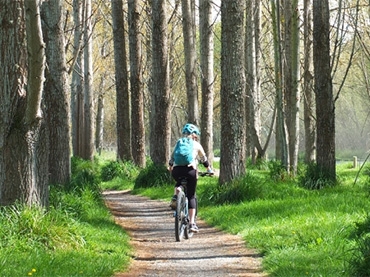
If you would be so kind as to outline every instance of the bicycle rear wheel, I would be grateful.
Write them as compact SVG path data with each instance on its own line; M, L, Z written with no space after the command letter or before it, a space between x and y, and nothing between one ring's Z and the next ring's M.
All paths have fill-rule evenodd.
M180 191L177 196L176 214L175 219L175 235L176 241L181 241L181 240L184 236L185 231L187 226L186 222L185 205L186 207L185 199L185 195L183 191Z

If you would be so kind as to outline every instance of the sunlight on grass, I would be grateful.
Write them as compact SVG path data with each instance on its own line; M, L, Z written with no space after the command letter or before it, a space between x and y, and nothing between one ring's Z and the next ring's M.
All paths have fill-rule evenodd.
M198 215L209 224L233 234L239 234L244 238L247 246L256 249L263 257L263 269L272 276L320 276L331 277L344 276L352 277L350 266L358 264L362 272L357 276L367 276L368 267L363 257L367 255L370 246L368 242L370 221L370 190L369 177L347 164L341 164L338 168L338 185L323 188L319 190L310 190L300 187L294 178L272 179L267 170L249 169L247 175L234 181L229 185L220 188L217 177L207 177L199 178L197 192L199 206ZM117 162L98 157L94 163L73 159L73 177L70 184L64 188L52 187L50 199L51 204L48 210L18 206L0 209L0 276L111 276L116 272L123 270L129 265L132 250L129 245L129 237L115 222L103 202L101 196L101 189L117 190L130 189L133 193L168 202L173 194L174 182L164 167L158 168L150 163L146 169L140 171L130 163Z
M64 187L60 186L52 186L50 194L50 206L46 209L39 207L30 207L18 204L12 206L0 208L0 276L112 276L114 272L122 271L128 266L132 251L127 233L120 227L116 225L112 216L102 200L99 184L100 172L98 165L76 159L72 162L74 174L70 183Z

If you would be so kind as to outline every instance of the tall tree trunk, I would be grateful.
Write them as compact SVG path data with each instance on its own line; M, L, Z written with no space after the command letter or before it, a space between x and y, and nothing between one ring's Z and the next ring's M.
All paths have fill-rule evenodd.
M73 54L74 61L71 67L70 72L72 72L71 93L71 112L72 134L72 147L74 156L82 157L83 127L83 109L84 81L84 65L82 57L83 33L83 20L84 8L83 1L77 0L73 0L73 11L74 31Z
M195 7L194 0L181 0L182 6L182 13L183 33L184 43L185 65L186 84L188 105L188 121L194 124L199 125L198 97L198 93L197 78L198 77L197 70L196 44L195 23Z
M70 160L71 156L70 145L70 112L69 99L67 93L67 76L65 58L65 45L63 25L63 19L64 11L62 1L58 0L44 1L42 5L43 30L44 40L46 44L46 59L48 66L46 72L46 80L44 86L44 97L46 112L46 118L49 134L49 144L50 148L49 159L49 182L53 184L65 184L70 181L71 173L71 167Z
M275 77L276 97L276 107L277 111L276 124L276 159L280 161L285 168L289 167L288 166L288 157L287 140L286 136L284 111L283 94L282 88L283 80L282 60L281 39L280 16L280 0L271 0L272 9L272 13L274 44Z
M304 28L304 58L303 75L304 79L303 92L304 114L305 143L305 162L308 163L315 161L316 151L315 153L316 144L315 142L316 138L315 120L314 116L315 112L314 103L313 83L312 66L312 7L311 0L304 0L304 22L303 20Z
M166 164L170 155L170 139L171 135L170 130L171 123L170 114L170 90L169 67L167 40L167 25L166 4L166 0L152 1L152 85L152 109L150 137L151 143L151 157L154 163L158 165Z
M201 119L201 143L211 164L213 160L213 109L214 87L214 47L213 36L212 7L212 1L208 0L199 0L199 12L200 52L201 82L202 98L202 102L201 106L202 110Z
M300 97L298 84L299 80L299 25L298 4L298 0L284 0L284 35L285 33L284 40L284 78L285 104L286 123L288 136L289 170L294 176L296 174L298 162L299 126L299 111Z
M260 79L259 81L260 67L259 63L260 55L260 0L249 0L247 2L246 35L246 46L245 50L246 54L246 112L247 133L246 144L247 149L246 154L252 158L252 162L255 164L257 158L264 158L267 146L263 148L261 138L261 113Z
M131 104L132 136L131 140L132 144L132 150L133 160L135 164L141 167L145 167L146 162L145 151L145 136L144 113L144 102L142 73L143 69L142 60L142 51L140 25L140 14L137 0L128 0L128 13L129 35L130 65L131 72L130 76L131 92Z
M43 121L41 107L42 91L44 80L45 54L41 26L39 0L18 1L8 0L0 11L0 16L4 28L0 28L0 46L2 50L0 53L1 73L0 85L3 89L0 98L2 105L0 113L0 205L7 205L19 201L31 205L37 204L47 206L49 193L48 186L48 144L47 133Z
M84 132L83 143L83 152L82 158L88 160L93 160L95 150L94 143L94 113L93 100L94 96L93 91L93 77L92 44L92 7L91 0L86 0L85 13L84 46L85 44L84 51L84 102L84 124L83 128Z
M221 185L235 178L245 174L245 88L244 55L244 14L245 0L230 0L221 2L221 11L222 15L221 24L221 41L222 45L221 54L221 147L220 175L219 179Z
M335 107L333 97L333 90L331 73L330 54L330 29L329 0L313 0L313 44L314 72L316 103L317 137L317 164L318 166L329 180L336 181L335 146Z
M125 39L126 37L124 25L123 6L122 0L111 0L112 8L113 34L114 49L115 71L116 96L117 122L117 159L127 161L132 160L131 147L131 123L130 116L131 112L130 105L130 95L128 86L128 76L126 52L126 44Z
M95 141L95 146L100 156L103 147L104 131L104 88L106 76L106 74L102 74L100 83L99 88L99 92L97 102L96 124Z

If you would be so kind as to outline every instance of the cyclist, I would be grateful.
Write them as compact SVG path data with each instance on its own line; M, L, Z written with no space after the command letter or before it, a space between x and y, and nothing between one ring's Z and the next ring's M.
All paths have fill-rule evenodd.
M182 132L183 136L187 137L193 140L192 161L187 165L177 165L174 160L174 150L172 153L171 158L169 162L171 173L176 182L174 193L172 200L170 205L172 209L176 209L176 205L177 195L179 188L180 184L179 177L187 177L188 182L187 185L187 195L189 207L189 219L190 231L195 232L199 231L197 226L195 222L196 208L196 190L198 174L197 175L198 159L206 167L208 173L214 173L208 161L204 150L200 143L197 141L200 134L199 128L192 124L188 123L183 127Z

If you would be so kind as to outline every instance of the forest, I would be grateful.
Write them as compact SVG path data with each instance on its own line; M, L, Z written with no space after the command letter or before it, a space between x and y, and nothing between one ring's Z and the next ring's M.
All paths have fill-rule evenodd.
M3 0L0 14L0 275L9 276L109 276L127 269L132 258L129 235L115 223L104 202L102 190L124 190L168 202L173 192L173 182L167 169L170 154L185 123L193 123L201 129L200 141L217 174L211 178L200 178L197 193L200 205L199 216L210 224L230 234L239 234L249 247L256 248L263 260L263 271L275 276L369 276L369 218L370 172L368 165L370 118L370 51L369 46L370 2L362 0L19 0Z
M369 22L368 2L359 0L321 1L262 1L258 0L240 1L135 1L91 1L56 1L7 1L0 13L2 25L0 33L1 66L0 177L0 204L6 205L18 200L31 204L48 205L48 184L64 184L71 178L70 156L90 160L104 149L117 152L117 160L130 161L143 169L149 159L156 165L166 165L174 142L185 122L192 122L201 128L201 142L210 158L220 157L220 185L245 174L247 159L254 163L266 159L279 161L284 169L292 175L296 174L298 162L315 163L329 180L335 181L335 166L338 161L356 156L363 161L366 157L369 146L369 55L367 26Z

